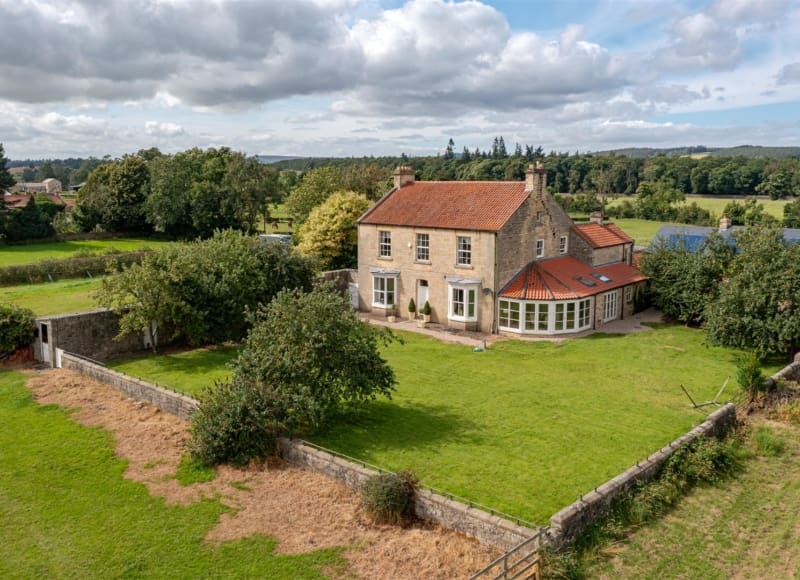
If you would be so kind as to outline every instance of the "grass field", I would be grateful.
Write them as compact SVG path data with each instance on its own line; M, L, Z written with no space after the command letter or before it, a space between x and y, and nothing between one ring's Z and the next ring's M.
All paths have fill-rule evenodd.
M778 456L754 456L745 462L743 474L721 486L697 489L666 516L633 532L624 542L607 547L588 565L587 578L702 578L707 579L744 578L800 578L800 529L797 518L800 506L800 429L772 423L771 428L786 443L786 450Z
M724 209L727 204L734 200L741 203L747 198L737 197L687 197L684 203L689 204L694 202L702 208L706 209L711 213L714 220L718 220L722 215ZM757 202L764 205L765 212L772 215L780 220L783 220L783 207L791 200L780 200L758 199ZM619 204L626 199L632 202L635 200L635 196L625 197L621 196L615 199L609 198L607 203L609 207Z
M553 513L702 421L705 414L691 409L679 386L683 383L697 399L709 400L726 378L735 374L734 352L704 346L702 332L679 326L663 326L654 331L624 336L602 335L559 343L514 341L499 342L483 353L412 334L403 335L405 344L392 344L383 353L396 372L399 383L394 400L375 402L314 442L392 470L411 469L428 484L537 523L545 523ZM126 363L125 372L184 390L196 389L211 383L209 370L224 365L213 350L191 355L192 362L205 370L183 374L179 367L189 364L169 356Z
M134 251L144 249L157 249L173 243L169 241L148 239L114 239L112 240L90 240L55 242L4 246L0 247L0 267L14 266L34 263L50 259L63 259L73 257L77 255L100 254L113 249L124 252Z
M298 555L276 556L273 552L275 542L260 536L214 546L203 539L227 509L219 499L208 499L186 506L166 506L162 498L150 497L144 485L122 478L127 463L115 456L113 436L102 430L82 427L69 419L69 412L53 405L38 406L24 385L25 374L0 370L0 490L0 578L270 578L324 578L323 567L341 565L342 559L334 549Z
M635 244L644 246L649 244L662 225L666 225L666 222L657 222L639 219L627 218L621 219L609 219L608 222L617 224L624 231L635 240Z
M148 381L194 396L205 387L230 377L231 372L226 366L238 353L241 347L227 346L209 349L201 349L144 358L140 357L108 362L109 367L131 376L146 377Z
M32 309L38 316L68 313L97 308L97 303L91 298L90 294L99 288L101 283L100 277L92 279L72 279L48 283L5 287L0 288L0 302L10 302L19 306Z

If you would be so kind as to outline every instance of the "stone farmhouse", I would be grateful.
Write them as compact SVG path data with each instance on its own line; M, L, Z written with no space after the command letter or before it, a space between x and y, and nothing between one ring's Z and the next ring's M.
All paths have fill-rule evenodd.
M635 296L647 279L631 264L634 240L614 224L604 224L601 215L595 215L590 223L576 224L546 190L546 172L542 165L530 165L524 182L416 181L413 168L402 166L394 171L394 188L358 220L358 309L384 315L408 315L407 307L412 297L417 305L417 317L426 301L430 304L432 320L447 328L494 333L542 335L575 334L634 314Z
M48 178L40 182L22 182L15 184L12 188L12 192L38 193L57 194L62 192L62 185L59 180L52 178Z

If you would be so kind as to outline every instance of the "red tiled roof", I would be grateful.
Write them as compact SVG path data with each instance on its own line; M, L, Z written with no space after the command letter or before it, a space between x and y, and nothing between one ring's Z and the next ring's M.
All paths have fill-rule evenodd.
M29 195L18 195L12 194L2 196L3 201L7 208L15 208L22 207L26 206L31 196Z
M565 300L587 297L648 279L640 271L624 263L617 263L594 268L570 256L531 263L513 278L500 293L500 297L530 300ZM609 279L608 283L603 281L597 276L603 276ZM582 279L595 285L583 284Z
M573 226L575 231L588 243L594 248L600 248L614 246L635 241L616 225L612 224L584 223Z
M498 231L528 197L524 182L446 181L423 181L412 183L391 192L363 216L358 223L367 224L408 226L486 231Z

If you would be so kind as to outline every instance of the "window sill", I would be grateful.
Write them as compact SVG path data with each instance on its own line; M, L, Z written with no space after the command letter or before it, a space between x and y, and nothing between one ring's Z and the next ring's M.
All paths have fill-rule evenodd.
M460 269L473 270L474 266L470 264L455 264L454 266L455 268Z
M476 322L478 321L477 317L470 318L460 317L459 317L451 315L447 317L449 321L464 323Z
M416 265L417 264L424 265L431 265L431 261L429 260L415 260Z
M386 261L393 261L393 257L389 256L377 256L378 261L379 260Z

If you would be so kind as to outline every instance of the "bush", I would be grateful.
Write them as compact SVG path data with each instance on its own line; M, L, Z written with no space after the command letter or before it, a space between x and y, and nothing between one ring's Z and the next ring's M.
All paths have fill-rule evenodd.
M15 305L6 303L0 303L0 358L10 355L19 349L30 345L34 339L34 314L31 310L19 307Z
M760 392L764 390L764 377L761 368L761 363L757 355L754 352L751 352L740 355L737 361L737 380L742 389L748 393L751 402L755 399Z
M417 482L416 478L408 472L379 474L370 478L365 482L361 492L363 506L371 518L378 523L385 523L397 525L406 523L411 517L413 513L413 501L415 489Z
M264 459L274 454L278 437L285 433L284 418L285 411L283 401L273 391L242 383L227 382L217 383L199 395L199 406L193 417L191 429L191 439L188 445L192 459L203 465L226 463L242 466L253 460Z

